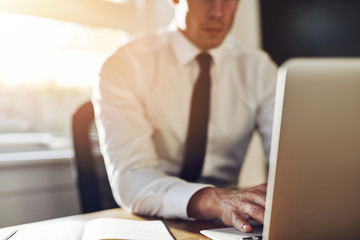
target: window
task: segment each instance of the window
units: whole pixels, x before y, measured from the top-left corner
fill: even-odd
[[[117,48],[129,39],[126,31],[52,19],[12,13],[0,12],[0,119],[0,152],[6,151],[4,147],[9,136],[16,133],[18,137],[25,139],[24,134],[46,135],[46,137],[30,137],[29,141],[36,139],[46,140],[50,143],[40,145],[49,148],[54,146],[55,139],[65,139],[59,147],[71,147],[71,118],[72,114],[80,104],[90,99],[92,83],[97,79],[100,68],[105,59]]]

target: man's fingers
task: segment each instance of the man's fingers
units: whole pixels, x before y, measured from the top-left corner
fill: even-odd
[[[265,209],[262,207],[258,205],[250,203],[243,203],[239,205],[239,212],[242,213],[243,213],[258,221],[262,223],[264,222]]]
[[[243,199],[246,200],[248,202],[253,203],[262,207],[265,208],[266,199],[266,195],[261,192],[257,192],[256,191],[252,192],[247,192],[243,194],[245,198]]]
[[[248,218],[248,216],[246,220],[244,219],[247,217],[244,217],[242,218],[239,214],[235,213],[233,213],[232,216],[232,225],[239,230],[243,232],[250,232],[252,228],[250,224],[247,223]]]
[[[230,190],[232,191],[221,190],[217,196],[221,196],[221,198],[218,217],[223,221],[225,225],[232,225],[239,230],[243,232],[250,232],[252,228],[248,222],[251,218],[259,222],[264,223],[266,192],[267,185],[262,183],[262,185],[248,189],[244,190]]]

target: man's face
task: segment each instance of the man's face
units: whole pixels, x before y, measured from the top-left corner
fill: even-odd
[[[203,50],[207,50],[219,46],[231,29],[239,0],[180,0],[173,2],[177,2],[177,8],[176,17],[180,31],[198,47]]]

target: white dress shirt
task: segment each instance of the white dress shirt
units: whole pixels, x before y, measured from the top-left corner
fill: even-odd
[[[101,147],[114,196],[120,206],[135,213],[171,217],[188,218],[186,208],[191,197],[196,191],[210,185],[198,183],[189,183],[176,177],[181,172],[188,123],[192,91],[199,72],[199,67],[195,59],[201,51],[177,30],[162,29],[136,36],[132,41],[115,52],[103,65],[98,83],[94,88],[93,100]],[[214,179],[231,184],[237,182],[240,169],[250,140],[254,130],[258,130],[262,137],[265,153],[269,156],[277,68],[267,55],[257,50],[249,49],[228,37],[220,47],[209,51],[213,58],[211,69],[211,101],[206,154],[202,177]]]

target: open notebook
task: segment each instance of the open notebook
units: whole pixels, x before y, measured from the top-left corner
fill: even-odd
[[[148,221],[143,221],[122,219],[110,218],[99,218],[88,222],[74,221],[58,222],[46,224],[37,224],[26,227],[27,226],[21,227],[11,239],[12,240],[22,240],[29,239],[46,240],[50,239],[55,240],[89,240],[108,239],[106,240],[115,239],[126,239],[141,240],[145,239],[150,240],[173,240],[173,238],[162,221],[158,220]],[[0,231],[0,236],[6,235],[9,230],[4,229]]]

